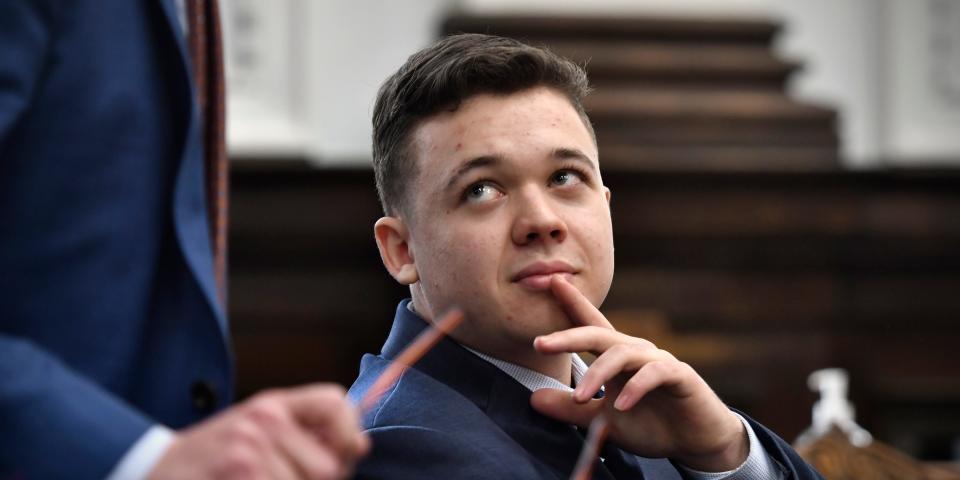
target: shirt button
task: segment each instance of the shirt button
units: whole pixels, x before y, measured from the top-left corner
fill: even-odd
[[[193,406],[199,413],[206,414],[213,412],[217,402],[217,396],[215,388],[210,382],[200,380],[193,383],[190,390],[190,394]]]

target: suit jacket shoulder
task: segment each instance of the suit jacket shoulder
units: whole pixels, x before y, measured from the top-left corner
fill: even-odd
[[[409,369],[362,420],[374,446],[374,450],[367,461],[361,462],[358,468],[357,478],[434,478],[479,479],[500,478],[507,479],[552,478],[547,471],[537,467],[521,446],[500,429],[480,408],[459,393],[416,369]],[[382,358],[369,355],[364,358],[361,377],[351,390],[350,394],[356,401],[365,390],[364,385],[376,378],[388,362]]]

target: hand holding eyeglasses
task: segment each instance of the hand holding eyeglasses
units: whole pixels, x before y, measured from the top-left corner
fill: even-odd
[[[672,459],[692,469],[708,472],[732,471],[745,461],[749,452],[748,438],[742,422],[717,396],[692,367],[646,340],[618,332],[598,310],[576,287],[557,275],[551,281],[551,290],[570,319],[580,326],[538,337],[533,346],[542,354],[590,352],[598,356],[572,394],[552,389],[539,390],[532,395],[531,405],[542,414],[584,427],[602,413],[609,420],[609,438],[622,449],[644,457]],[[606,387],[604,399],[592,398],[602,385]]]

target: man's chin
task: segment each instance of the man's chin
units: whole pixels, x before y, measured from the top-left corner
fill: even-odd
[[[536,333],[531,339],[537,336],[549,334],[554,332],[571,328],[579,325],[574,324],[552,297],[549,301],[542,299],[533,299],[523,307],[523,312],[522,321],[531,327],[530,329]]]

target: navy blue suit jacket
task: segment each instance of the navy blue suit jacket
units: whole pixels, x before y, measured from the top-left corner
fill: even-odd
[[[373,452],[358,465],[357,478],[386,479],[568,479],[585,438],[578,429],[539,414],[529,406],[530,391],[508,375],[449,339],[444,339],[397,382],[364,417],[363,423],[373,442]],[[362,361],[359,377],[349,391],[350,398],[357,402],[386,367],[428,324],[407,309],[408,299],[399,305],[393,327],[380,355],[365,355]],[[606,460],[594,473],[595,479],[679,479],[683,477],[669,460],[644,458],[627,453],[608,443],[600,455]],[[789,446],[770,431],[748,418],[765,449],[783,467],[786,479],[816,479],[821,478]]]
[[[183,35],[173,0],[4,0],[0,2],[0,478],[103,478],[147,428],[158,422],[177,428],[193,423],[213,410],[196,406],[190,394],[200,380],[217,392],[216,408],[230,401],[232,380],[223,313],[216,300],[205,203],[201,142]]]

